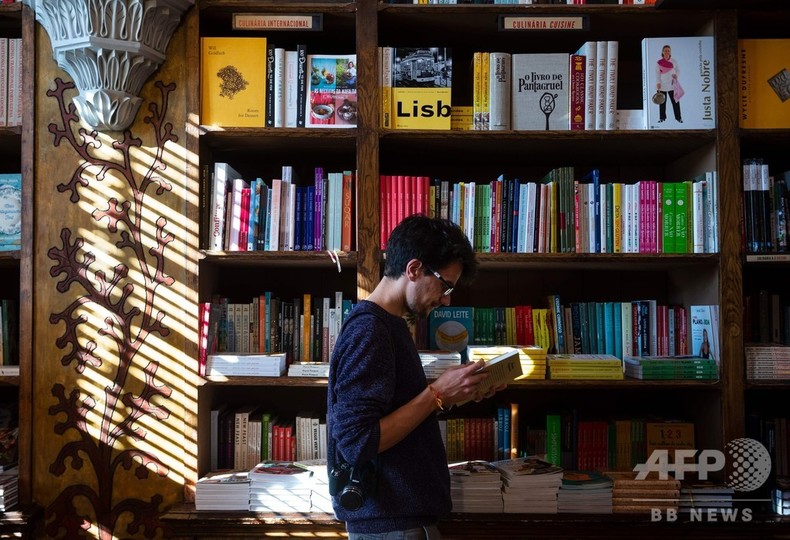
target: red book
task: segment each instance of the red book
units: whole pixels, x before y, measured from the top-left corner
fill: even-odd
[[[392,196],[391,189],[391,175],[380,175],[380,207],[379,211],[380,217],[380,250],[383,251],[386,249],[386,245],[390,230],[389,226],[391,218],[391,200]]]
[[[579,54],[570,54],[570,89],[569,96],[570,104],[569,113],[571,130],[585,130],[585,87],[586,65],[586,57]]]
[[[239,251],[247,251],[250,220],[250,208],[251,188],[246,187],[241,190],[241,204],[240,213],[241,219],[240,221],[238,247]]]
[[[352,252],[353,245],[352,241],[354,228],[354,175],[352,171],[343,171],[342,196],[342,214],[341,237],[341,250],[345,252]]]

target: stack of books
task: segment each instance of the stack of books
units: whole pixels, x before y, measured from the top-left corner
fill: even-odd
[[[772,506],[775,513],[782,516],[786,516],[790,515],[790,477],[780,476],[776,478],[776,483],[774,487],[771,491]]]
[[[637,479],[634,472],[612,472],[604,473],[613,480],[612,499],[613,513],[650,513],[652,508],[659,509],[663,512],[669,509],[677,511],[679,506],[680,482],[674,478],[660,479],[655,475],[650,475],[642,480]]]
[[[250,483],[247,471],[214,471],[199,479],[196,485],[195,498],[195,510],[222,510],[231,511],[236,510],[245,511],[249,509]]]
[[[329,374],[329,362],[292,362],[288,368],[288,377],[312,377],[327,378]]]
[[[668,356],[664,357],[652,356],[637,357],[631,356],[624,357],[625,373],[627,377],[644,380],[718,380],[718,368],[715,360],[692,356]]]
[[[9,468],[5,468],[0,474],[0,512],[8,511],[14,508],[18,502],[18,467],[14,465]]]
[[[725,509],[733,507],[733,499],[734,489],[725,485],[716,484],[711,482],[684,483],[681,487],[679,502],[680,512],[690,512],[696,510],[702,510],[707,512],[707,509]]]
[[[612,514],[612,497],[613,481],[607,476],[601,473],[592,471],[565,471],[562,478],[562,483],[558,495],[558,513],[585,513]]]
[[[602,354],[552,354],[547,356],[551,380],[620,380],[624,379],[622,361],[614,355]]]
[[[449,368],[462,364],[462,357],[460,352],[445,350],[420,350],[419,356],[427,379],[436,379]]]
[[[312,474],[310,470],[291,461],[263,461],[249,471],[250,484],[249,489],[249,510],[256,512],[278,513],[282,514],[311,512]]]
[[[746,376],[748,380],[790,380],[790,346],[784,345],[774,344],[751,343],[745,345],[746,371]]]
[[[518,351],[522,373],[514,380],[544,380],[546,377],[546,364],[547,352],[546,348],[535,345],[516,345],[512,346],[471,346],[466,349],[470,363],[482,359],[489,360],[497,356],[513,350]]]
[[[503,483],[502,494],[504,513],[539,513],[556,514],[558,510],[557,498],[562,480],[562,468],[534,456],[530,457],[495,461],[493,465],[502,473]]]
[[[327,460],[324,458],[316,458],[318,459],[300,460],[294,464],[307,469],[312,473],[310,485],[311,491],[311,511],[315,513],[334,513],[331,496],[329,492]]]
[[[277,377],[284,375],[286,370],[286,353],[217,353],[207,355],[206,372],[206,377],[229,377],[252,376],[262,377],[266,376]]]
[[[489,462],[477,460],[454,463],[449,465],[452,506],[454,512],[473,513],[501,513],[503,509],[502,494],[502,480],[500,471]]]

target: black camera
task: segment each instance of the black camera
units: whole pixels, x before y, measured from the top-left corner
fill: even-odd
[[[337,497],[338,501],[343,508],[350,511],[356,511],[362,506],[368,494],[372,491],[375,480],[375,468],[372,462],[355,465],[347,463],[341,463],[333,467],[329,476],[329,490],[332,497]]]

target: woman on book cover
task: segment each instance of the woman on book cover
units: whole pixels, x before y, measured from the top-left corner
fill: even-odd
[[[698,355],[699,357],[707,359],[715,359],[714,356],[709,339],[708,332],[707,328],[703,328],[702,333],[702,341]]]
[[[432,540],[440,538],[437,520],[451,511],[450,478],[445,449],[436,412],[470,399],[482,400],[505,387],[500,386],[481,395],[477,387],[487,375],[476,372],[485,362],[459,365],[446,371],[429,385],[405,317],[426,318],[435,307],[450,305],[450,295],[458,283],[470,281],[476,272],[477,262],[469,241],[459,226],[448,220],[413,215],[405,219],[393,230],[387,243],[384,276],[368,298],[359,302],[346,320],[336,343],[330,363],[327,398],[328,468],[330,476],[351,466],[368,468],[366,464],[373,463],[376,469],[361,496],[346,504],[339,489],[333,498],[333,507],[338,519],[345,521],[349,540],[376,538],[418,538]]]
[[[677,122],[682,123],[681,110],[679,100],[682,96],[683,91],[678,79],[679,73],[679,69],[677,61],[672,57],[670,44],[662,46],[662,54],[656,65],[657,92],[664,96],[664,100],[657,100],[659,103],[659,123],[666,121],[666,103],[668,98],[672,104],[674,116]]]

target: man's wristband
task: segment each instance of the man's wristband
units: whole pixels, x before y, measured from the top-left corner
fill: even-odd
[[[442,400],[440,395],[431,385],[428,386],[434,398],[435,402],[436,405],[439,410],[444,411],[443,400]]]

